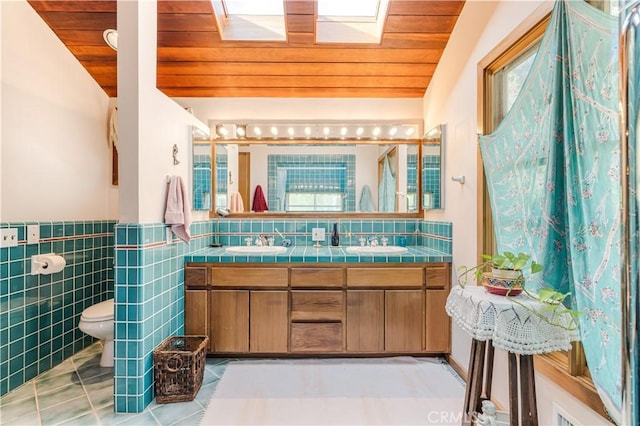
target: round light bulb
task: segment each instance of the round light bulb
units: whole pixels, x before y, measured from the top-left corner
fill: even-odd
[[[311,128],[309,127],[305,127],[304,132],[307,137],[309,137],[311,134]]]
[[[260,127],[255,127],[254,130],[255,135],[259,137],[261,136],[262,132]]]
[[[376,137],[380,134],[381,130],[380,127],[375,127],[373,131],[373,136],[377,136]]]
[[[393,137],[397,132],[397,128],[396,127],[392,127],[389,131],[389,135]]]
[[[295,133],[294,128],[290,127],[288,129],[288,135],[291,137],[293,137]]]
[[[356,135],[359,137],[363,135],[364,131],[364,128],[362,127],[358,127],[356,131]]]
[[[271,133],[273,136],[277,136],[278,134],[278,129],[275,127],[271,127]]]
[[[406,130],[406,136],[408,136],[408,137],[414,134],[415,130],[413,127],[411,127]]]

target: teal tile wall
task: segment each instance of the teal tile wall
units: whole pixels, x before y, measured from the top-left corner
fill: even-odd
[[[446,253],[452,254],[452,223],[428,221],[420,221],[420,234],[422,237],[422,245],[426,247]]]
[[[425,246],[451,255],[451,244],[452,232],[451,223],[439,222],[429,222],[416,219],[408,219],[404,220],[388,219],[381,220],[369,219],[339,220],[327,218],[316,218],[312,219],[295,219],[291,220],[277,219],[273,220],[217,219],[217,239],[225,246],[244,245],[245,238],[251,237],[253,241],[260,235],[275,236],[275,244],[279,245],[281,241],[278,231],[291,240],[293,245],[300,246],[312,246],[311,236],[312,228],[320,227],[326,229],[327,243],[334,223],[338,223],[341,242],[343,246],[357,245],[360,237],[374,236],[379,237],[386,236],[389,240],[391,245],[398,245],[398,237],[405,236],[406,244],[412,246]]]
[[[37,222],[1,223],[0,228],[17,228],[19,244],[15,247],[0,248],[0,395],[7,393],[34,377],[59,364],[65,359],[93,343],[94,339],[80,331],[77,326],[83,309],[113,296],[113,239],[114,221],[63,221],[57,222]],[[31,255],[53,253],[64,256],[66,264],[62,272],[47,275],[31,275]],[[26,244],[26,228],[28,224],[40,224],[40,241],[36,244]]]
[[[116,412],[141,412],[154,398],[153,350],[169,336],[183,334],[184,320],[184,256],[208,246],[212,240],[213,222],[196,222],[190,226],[192,240],[188,245],[176,239],[170,244],[165,243],[165,231],[167,227],[163,224],[117,224],[115,230],[115,301],[114,408]]]

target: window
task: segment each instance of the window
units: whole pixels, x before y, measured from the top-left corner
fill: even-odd
[[[221,34],[221,38],[225,40],[283,41],[287,40],[283,0],[211,0]]]
[[[540,21],[530,27],[528,31],[510,35],[508,39],[479,63],[481,111],[481,126],[485,135],[497,128],[509,111],[520,91],[535,58],[536,51],[549,19],[541,17]],[[535,356],[535,370],[543,374],[588,406],[603,416],[607,416],[590,376],[581,345],[575,342],[570,351]],[[483,171],[481,171],[483,184],[478,188],[479,194],[478,219],[483,222],[479,223],[478,253],[495,253],[494,229],[490,204]],[[602,4],[607,2],[597,1]]]
[[[294,193],[287,193],[287,211],[294,212],[313,212],[317,211],[326,212],[340,212],[344,211],[343,204],[343,193],[318,193],[296,192]]]

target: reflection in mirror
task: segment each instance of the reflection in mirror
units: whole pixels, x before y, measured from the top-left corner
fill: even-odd
[[[442,157],[443,147],[445,139],[446,125],[438,125],[427,132],[423,138],[422,155],[422,197],[423,209],[439,209],[443,208],[442,185]]]
[[[216,208],[228,208],[227,195],[229,191],[228,187],[230,182],[228,178],[232,175],[228,167],[228,157],[226,147],[222,145],[216,145],[215,156],[215,195],[216,193],[215,202]]]
[[[246,211],[250,211],[258,185],[263,189],[268,212],[282,213],[331,212],[337,213],[400,212],[417,212],[419,204],[417,189],[418,165],[418,144],[404,141],[400,143],[390,142],[352,144],[316,141],[307,144],[271,143],[264,141],[254,141],[238,144],[225,142],[216,144],[216,152],[225,151],[228,157],[228,175],[243,177],[248,181],[250,190],[243,201]],[[239,170],[244,163],[232,158],[239,155],[250,157],[251,170]],[[216,199],[216,208],[226,201]],[[220,179],[221,172],[216,172],[216,178]]]
[[[192,146],[193,151],[192,155],[193,173],[193,210],[204,210],[209,211],[212,207],[211,193],[212,185],[212,164],[211,160],[212,144],[208,136],[198,128],[193,127],[192,134]]]

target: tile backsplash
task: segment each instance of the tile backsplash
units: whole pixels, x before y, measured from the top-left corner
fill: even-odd
[[[275,238],[275,244],[279,246],[281,239],[278,232],[291,240],[293,245],[312,245],[311,234],[313,228],[324,228],[327,236],[327,244],[334,223],[338,223],[341,245],[345,246],[358,245],[359,238],[372,236],[380,238],[384,236],[388,238],[391,245],[398,245],[398,237],[405,236],[406,244],[412,246],[424,246],[450,254],[451,250],[452,227],[451,223],[425,221],[417,219],[389,219],[385,220],[375,219],[355,219],[351,220],[324,218],[298,219],[289,220],[283,219],[253,220],[239,219],[218,219],[214,232],[219,242],[226,246],[244,245],[245,238],[250,237],[254,240],[260,235]]]
[[[7,393],[39,374],[46,371],[92,343],[94,339],[80,331],[77,326],[82,312],[85,308],[113,296],[113,237],[114,221],[62,221],[58,222],[37,222],[1,223],[0,228],[18,229],[18,246],[0,249],[0,395]],[[62,256],[67,262],[62,272],[47,275],[31,275],[31,255],[54,253]],[[40,238],[37,243],[27,244],[26,231],[30,224],[39,225]]]

